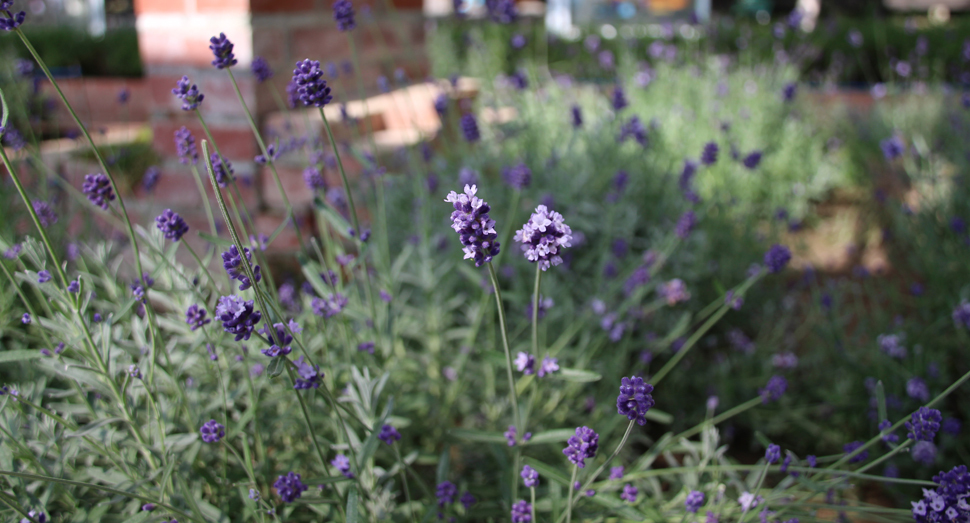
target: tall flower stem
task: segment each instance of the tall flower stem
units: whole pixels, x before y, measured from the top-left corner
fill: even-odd
[[[515,382],[512,370],[513,366],[506,324],[506,318],[497,277],[493,266],[490,261],[487,265],[489,274],[495,294],[500,327],[500,332],[503,343],[507,366],[506,367],[510,390],[510,400],[512,404],[513,412],[513,424],[518,428],[520,421],[520,416]]]
[[[579,490],[585,492],[596,479],[616,457],[625,445],[635,425],[635,421],[631,420],[621,440],[609,458],[602,463],[586,481]],[[569,523],[571,517],[573,484],[575,483],[575,469],[574,476],[568,488],[570,488],[570,499],[567,505],[567,511],[565,516],[567,523]],[[562,521],[563,517],[559,517],[559,521]]]
[[[754,508],[754,507],[757,502],[758,493],[760,490],[768,473],[771,463],[767,462],[760,476],[757,484],[754,489],[753,494],[753,500],[751,506],[743,510],[741,517],[738,523],[743,523],[751,511],[750,508]]]
[[[574,485],[575,485],[578,472],[578,466],[574,464],[569,484],[567,486],[568,493],[567,500],[567,507],[564,516],[560,516],[560,522],[565,516],[566,523],[571,523],[571,515],[573,503],[574,492],[575,490]]]
[[[401,467],[401,477],[406,500],[407,502],[412,523],[418,523],[414,509],[411,505],[411,497],[407,477],[407,467],[402,458],[399,450],[396,446],[392,445],[394,452],[396,458]]]
[[[536,262],[536,272],[534,285],[532,315],[532,348],[537,362],[541,362],[538,346],[538,320],[540,283],[542,275],[541,265]]]
[[[535,506],[536,501],[535,498],[535,486],[530,487],[530,496],[531,502],[530,506],[532,519],[532,522],[537,522]]]

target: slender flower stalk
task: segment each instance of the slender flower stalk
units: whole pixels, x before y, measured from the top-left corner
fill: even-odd
[[[575,489],[574,486],[575,485],[578,472],[578,466],[574,464],[569,484],[567,486],[568,494],[566,512],[559,520],[560,522],[564,517],[567,523],[571,523],[571,516],[573,504],[573,498]]]
[[[619,454],[619,453],[625,445],[633,429],[636,424],[636,420],[631,420],[628,424],[627,428],[621,440],[609,458],[604,461],[585,482],[579,490],[586,493],[590,486],[605,469]],[[573,486],[578,468],[574,467],[573,477],[568,487],[570,490],[569,500],[567,504],[567,512],[559,518],[558,523],[565,519],[567,523],[570,523],[572,507],[573,507]]]
[[[542,361],[542,355],[539,354],[538,343],[538,322],[540,298],[540,285],[542,273],[541,265],[536,263],[536,273],[534,285],[532,315],[532,348],[533,352],[536,356],[537,360]],[[525,426],[521,428],[525,431]]]

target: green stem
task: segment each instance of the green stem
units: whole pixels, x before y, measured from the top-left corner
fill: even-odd
[[[575,489],[574,486],[575,485],[578,471],[578,467],[574,464],[572,473],[570,481],[567,487],[568,492],[567,501],[567,507],[565,515],[566,523],[571,523],[571,514],[572,510],[574,493]],[[562,520],[562,517],[559,518]]]
[[[532,316],[532,347],[537,363],[541,362],[538,346],[538,317],[540,294],[540,283],[542,275],[541,267],[540,263],[536,263],[536,272],[534,284]]]
[[[888,453],[858,469],[855,471],[860,473],[870,469],[883,462],[907,448],[913,443],[913,440],[908,439],[894,448]]]
[[[593,482],[617,456],[624,446],[628,439],[636,422],[631,420],[621,440],[609,458],[602,463],[586,481],[579,490],[583,492],[587,491]],[[571,516],[573,484],[575,483],[575,472],[574,477],[569,486],[570,492],[570,500],[567,506],[566,521],[569,523],[569,517]],[[560,516],[559,521],[563,520]]]
[[[771,463],[767,462],[765,466],[757,484],[754,490],[753,494],[755,499],[757,499],[758,493],[763,484],[768,472]],[[741,517],[738,523],[744,523],[747,516],[751,511],[750,509],[745,509],[742,513]]]
[[[412,523],[417,523],[416,515],[412,506],[411,495],[410,495],[407,477],[407,467],[402,458],[399,450],[396,445],[392,445],[397,460],[401,467],[401,477],[409,512],[410,514]]]
[[[512,361],[509,341],[507,331],[505,313],[497,278],[493,265],[490,261],[487,265],[488,271],[495,294],[500,326],[500,331],[507,364],[506,368],[510,389],[510,399],[512,403],[513,413],[513,424],[519,429],[520,416],[515,382],[512,370],[513,365]]]

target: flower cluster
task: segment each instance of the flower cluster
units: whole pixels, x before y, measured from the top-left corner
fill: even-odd
[[[214,66],[219,69],[227,68],[237,64],[237,62],[232,51],[234,46],[227,38],[223,32],[217,37],[211,37],[209,47],[215,58],[211,63]]]
[[[262,319],[260,311],[254,311],[254,300],[245,301],[237,295],[221,296],[217,304],[215,314],[218,320],[222,322],[225,331],[235,336],[235,341],[245,340],[249,339],[256,324]]]
[[[191,132],[187,127],[184,126],[174,132],[174,139],[176,146],[177,154],[181,163],[195,165],[198,161],[199,155],[194,137]]]
[[[653,386],[644,382],[642,378],[638,377],[622,377],[619,389],[620,391],[616,403],[619,414],[626,416],[631,421],[635,421],[638,425],[642,426],[646,424],[645,413],[655,405],[655,401],[651,394],[653,391]]]
[[[280,475],[277,480],[273,485],[282,500],[286,503],[291,503],[301,497],[301,493],[309,489],[301,480],[301,475],[293,472],[290,472],[285,475]]]
[[[534,356],[525,352],[518,352],[516,359],[514,361],[517,371],[521,372],[526,375],[530,375],[534,373],[535,360]]]
[[[584,426],[576,429],[575,435],[569,438],[567,442],[568,446],[562,451],[571,462],[580,468],[585,468],[585,459],[591,459],[595,457],[598,447],[599,435],[590,428]]]
[[[955,324],[959,327],[970,329],[970,303],[965,299],[952,311],[952,318]]]
[[[339,293],[330,294],[326,299],[318,298],[314,298],[311,303],[314,314],[325,318],[329,318],[339,314],[348,303],[348,299],[343,295]]]
[[[392,445],[395,441],[399,441],[401,439],[401,435],[397,429],[391,425],[385,423],[382,427],[378,437],[380,440],[388,445]]]
[[[865,444],[861,441],[853,441],[843,445],[843,450],[847,456],[848,455],[854,452]],[[859,462],[864,461],[868,458],[868,451],[865,450],[858,453],[849,459],[849,463],[855,463]]]
[[[764,256],[764,262],[770,273],[778,273],[786,266],[791,259],[791,252],[785,245],[776,244],[771,246]]]
[[[211,419],[203,424],[200,428],[200,432],[202,440],[207,443],[212,443],[217,442],[225,436],[225,431],[224,426],[220,424],[215,420]]]
[[[213,152],[210,156],[210,160],[212,164],[213,173],[215,177],[217,185],[222,188],[227,187],[234,179],[234,170],[231,163],[220,156],[217,152]]]
[[[157,185],[161,175],[161,170],[156,166],[149,166],[145,172],[142,181],[142,186],[147,193],[152,193]]]
[[[272,332],[266,324],[259,332],[267,337],[271,345],[267,348],[260,351],[265,355],[271,357],[285,356],[291,352],[290,345],[294,339],[287,332],[282,323],[274,323]],[[292,326],[299,326],[291,321],[291,331],[297,331]]]
[[[297,370],[298,378],[295,379],[294,385],[294,389],[303,390],[313,388],[319,388],[320,382],[324,375],[319,370],[319,366],[310,364],[304,361],[304,356],[300,356],[300,358],[294,362]]]
[[[531,510],[532,512],[532,505],[524,500],[519,500],[512,506],[511,513],[511,519],[512,523],[528,523],[532,521]]]
[[[931,479],[939,485],[935,490],[923,489],[923,499],[917,502],[912,502],[912,516],[917,523],[964,522],[970,520],[970,476],[966,465],[960,465],[947,472],[942,472]]]
[[[504,181],[514,189],[521,191],[529,186],[531,182],[531,170],[523,163],[519,163],[518,165],[502,167],[502,176]]]
[[[196,110],[204,99],[204,94],[200,93],[197,85],[191,83],[187,76],[183,76],[177,83],[177,87],[172,89],[172,93],[178,98],[182,100],[182,110],[187,111]]]
[[[355,13],[352,4],[349,0],[337,0],[333,5],[333,16],[339,31],[346,31],[354,29],[356,27],[355,20]]]
[[[46,228],[54,224],[58,221],[58,217],[54,212],[50,204],[44,201],[36,200],[31,204],[41,225]]]
[[[333,460],[331,460],[331,465],[335,467],[343,475],[349,479],[352,479],[354,476],[351,470],[351,464],[349,458],[343,454],[337,454]]]
[[[461,118],[459,123],[464,136],[467,142],[472,143],[479,141],[481,137],[477,122],[473,114],[469,113],[465,113]]]
[[[212,321],[206,318],[207,311],[203,308],[195,304],[189,306],[186,312],[186,323],[190,325],[192,331],[202,327]]]
[[[90,174],[86,175],[82,186],[82,191],[88,199],[95,205],[102,208],[104,210],[108,210],[109,202],[115,200],[115,195],[110,181],[106,175],[101,172],[96,174]]]
[[[539,205],[529,219],[515,235],[515,241],[522,243],[522,249],[527,259],[531,262],[537,262],[541,270],[546,271],[549,267],[560,265],[563,261],[560,252],[566,247],[571,246],[572,234],[571,228],[563,222],[563,217],[560,213],[550,210],[544,205]]]
[[[923,441],[932,442],[937,432],[940,430],[942,418],[941,414],[939,410],[928,408],[922,405],[917,411],[912,414],[911,420],[906,422],[905,426],[908,431],[907,438],[918,441]]]
[[[629,483],[624,485],[620,498],[630,503],[635,503],[638,496],[638,488]]]
[[[714,142],[708,142],[704,147],[702,151],[701,158],[701,163],[707,166],[713,165],[717,162],[719,149],[718,145]]]
[[[665,300],[668,305],[672,306],[680,302],[689,300],[691,295],[686,286],[682,279],[676,278],[660,285],[658,292]]]
[[[235,245],[232,245],[228,251],[222,253],[223,264],[225,269],[231,278],[240,282],[239,290],[245,290],[250,288],[253,283],[242,266],[243,262],[242,256]],[[261,270],[259,265],[252,264],[252,255],[249,248],[243,246],[243,255],[245,255],[246,261],[251,267],[256,284],[261,281]]]
[[[458,234],[465,254],[464,259],[473,259],[477,267],[491,261],[493,257],[498,255],[500,251],[500,244],[496,241],[497,235],[494,221],[489,218],[490,205],[476,195],[478,186],[466,184],[463,195],[451,190],[445,201],[453,204],[454,210],[451,215],[452,227]]]
[[[267,61],[263,58],[258,56],[253,59],[251,66],[251,71],[258,83],[262,83],[268,80],[273,76],[273,72]]]
[[[520,473],[520,475],[522,478],[525,486],[531,488],[537,486],[539,481],[539,475],[537,471],[528,465],[525,465]]]
[[[178,242],[187,231],[188,233],[189,228],[184,219],[170,209],[166,209],[163,213],[156,218],[156,226],[163,234],[165,238],[174,242]]]
[[[907,353],[906,347],[902,345],[901,336],[893,334],[882,334],[877,337],[877,342],[881,350],[891,357],[899,359],[905,358]]]
[[[451,482],[446,480],[437,485],[436,490],[436,499],[437,497],[439,508],[454,503],[455,496],[457,496],[458,490],[456,486]]]
[[[759,390],[759,394],[762,399],[762,403],[766,404],[772,401],[778,401],[787,389],[787,381],[783,376],[775,375],[769,379],[765,387]]]
[[[320,67],[319,61],[313,61],[306,59],[301,62],[296,62],[296,69],[294,69],[292,81],[295,86],[295,93],[300,101],[306,106],[323,107],[332,100],[331,89],[323,78],[323,73]]]
[[[4,16],[0,16],[0,30],[7,31],[11,31],[19,27],[25,21],[26,13],[23,11],[13,14],[10,9],[12,8],[13,0],[2,0],[0,3],[0,12]]]
[[[679,219],[675,228],[675,235],[682,240],[687,238],[697,223],[696,214],[692,211],[688,209]]]
[[[685,511],[691,513],[696,513],[704,503],[705,499],[704,493],[699,491],[690,491],[685,499]]]
[[[766,462],[772,464],[777,463],[780,458],[781,452],[780,446],[775,444],[770,444],[766,450],[765,458]]]

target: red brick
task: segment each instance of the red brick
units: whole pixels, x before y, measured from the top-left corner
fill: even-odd
[[[207,35],[198,33],[189,28],[169,27],[163,28],[141,29],[138,35],[139,50],[143,63],[147,65],[167,64],[172,65],[194,65],[200,67],[210,65],[212,60],[211,52],[208,48],[209,43]]]
[[[223,155],[233,161],[251,161],[258,154],[258,147],[251,131],[248,126],[242,125],[235,127],[222,127],[209,123],[210,130]],[[184,119],[165,119],[153,121],[153,147],[162,154],[171,158],[175,158],[177,153],[174,138],[174,132],[184,126],[188,128],[193,134],[200,154],[202,153],[201,141],[207,138],[202,129],[197,119],[182,118]],[[211,148],[210,153],[215,150]]]
[[[339,61],[335,58],[350,59],[351,55],[348,37],[344,34],[333,29],[309,28],[301,28],[291,31],[291,55],[300,60],[307,58],[324,62],[328,60]]]

